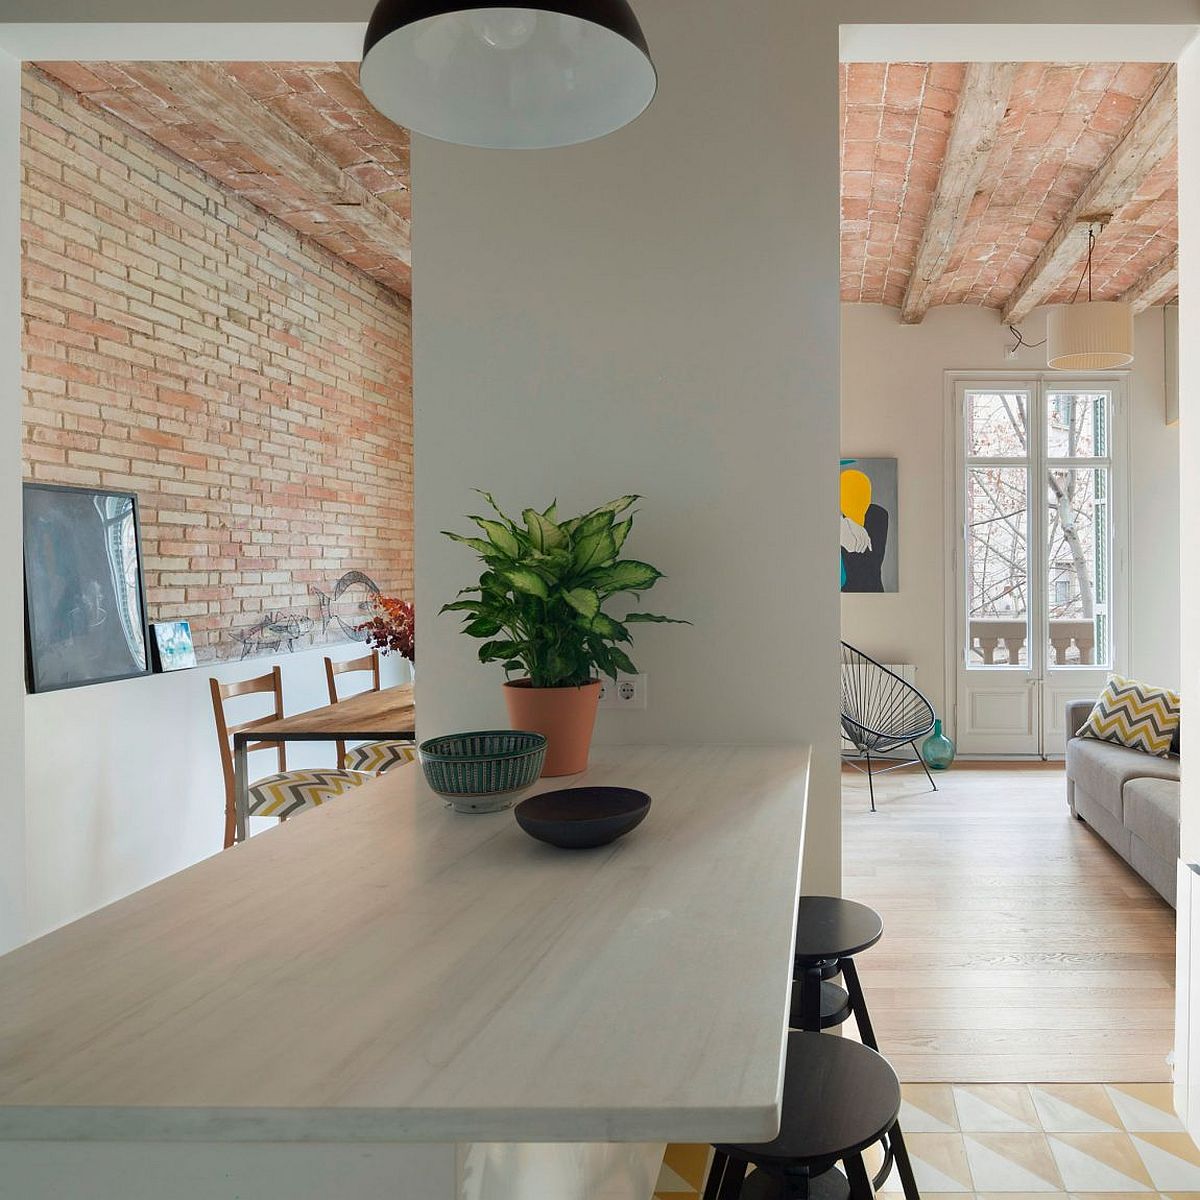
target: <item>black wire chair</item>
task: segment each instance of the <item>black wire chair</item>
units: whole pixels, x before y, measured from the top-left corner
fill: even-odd
[[[917,739],[926,736],[932,731],[935,715],[930,703],[918,689],[859,650],[842,641],[841,672],[841,725],[843,734],[866,761],[865,769],[851,757],[843,760],[868,777],[872,812],[876,811],[872,775],[920,763],[934,791],[938,790],[917,745]],[[911,744],[916,758],[894,759],[888,752]],[[872,756],[893,765],[872,770]]]

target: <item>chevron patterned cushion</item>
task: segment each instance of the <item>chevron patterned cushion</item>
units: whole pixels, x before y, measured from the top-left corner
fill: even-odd
[[[372,776],[358,771],[331,769],[307,769],[281,772],[256,781],[249,788],[249,814],[256,816],[273,816],[283,818],[305,809],[318,806],[371,780]]]
[[[345,762],[348,769],[379,774],[395,766],[405,764],[414,760],[416,756],[416,750],[413,742],[397,740],[383,740],[361,744],[346,750]]]
[[[1173,738],[1180,722],[1180,699],[1178,693],[1168,689],[1152,687],[1114,674],[1110,677],[1106,687],[1080,731],[1080,736],[1118,744],[1150,754],[1165,757],[1170,753]]]

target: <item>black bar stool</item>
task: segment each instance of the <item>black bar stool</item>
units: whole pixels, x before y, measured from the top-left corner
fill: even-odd
[[[875,1050],[879,1050],[864,998],[853,957],[877,943],[883,934],[883,919],[872,909],[858,902],[828,896],[801,896],[799,903],[794,961],[794,980],[791,1024],[795,1027],[814,1032],[840,1024],[853,1013],[862,1043]],[[845,990],[828,981],[840,974],[844,978]]]
[[[863,1151],[888,1137],[898,1160],[907,1162],[907,1153],[897,1123],[901,1102],[900,1084],[890,1065],[876,1052],[847,1039],[796,1030],[788,1035],[780,1133],[770,1143],[717,1145],[703,1196],[708,1200],[873,1200],[873,1188],[863,1158]],[[841,1162],[845,1175],[835,1169]]]
[[[875,945],[883,935],[883,920],[877,912],[864,904],[838,897],[802,896],[799,900],[790,1023],[795,1028],[815,1033],[839,1025],[853,1014],[861,1042],[878,1053],[880,1049],[872,1025],[853,956]],[[884,1139],[885,1159],[873,1182],[878,1189],[891,1172],[893,1161],[898,1169],[906,1200],[919,1200],[919,1193],[908,1156],[903,1151],[903,1136],[897,1121],[893,1134]],[[845,988],[830,981],[841,975]]]

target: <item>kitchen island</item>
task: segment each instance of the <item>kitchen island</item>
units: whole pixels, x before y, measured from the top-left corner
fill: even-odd
[[[417,765],[396,769],[348,796],[271,830],[0,958],[0,1197],[86,1196],[91,1200],[376,1199],[431,1200],[647,1200],[665,1141],[766,1140],[777,1131],[808,773],[806,747],[597,747],[586,776],[540,782],[535,790],[586,783],[638,787],[653,796],[649,816],[628,838],[596,851],[561,851],[528,839],[508,813],[460,816],[427,788]]]

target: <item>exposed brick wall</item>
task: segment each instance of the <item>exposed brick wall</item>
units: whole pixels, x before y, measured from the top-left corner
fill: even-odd
[[[389,594],[412,595],[412,451],[410,306],[404,299],[242,200],[126,126],[93,111],[30,67],[24,73],[22,139],[24,454],[27,479],[136,490],[140,504],[149,619],[188,618],[201,660],[240,657],[244,644],[234,635],[274,611],[301,621],[300,645],[344,639],[336,622],[326,630],[310,586],[328,592],[344,571],[363,570]]]
[[[231,97],[229,104],[207,102],[207,82],[199,95],[175,92],[172,72],[180,65],[142,62],[39,62],[37,66],[97,107],[138,130],[233,191],[404,296],[412,294],[409,255],[409,132],[389,121],[369,104],[358,85],[358,65],[353,63],[215,63],[187,65]],[[343,176],[370,192],[395,219],[381,222],[358,205],[356,196],[288,166],[286,148],[252,121],[241,119],[248,106],[250,112],[261,106],[268,125],[277,122],[343,171]]]

